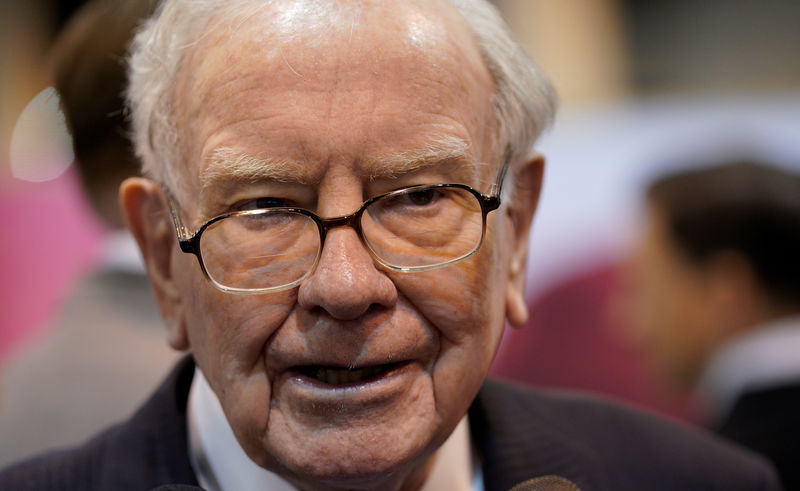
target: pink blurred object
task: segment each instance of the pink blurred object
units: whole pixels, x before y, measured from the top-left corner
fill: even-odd
[[[0,182],[0,288],[0,364],[16,347],[42,333],[77,279],[88,270],[98,257],[104,229],[89,209],[74,171],[71,169],[56,179],[41,183],[31,183],[10,179]]]

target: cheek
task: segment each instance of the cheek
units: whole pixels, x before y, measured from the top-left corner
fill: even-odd
[[[275,294],[253,295],[240,295],[222,292],[213,287],[210,283],[202,279],[193,286],[187,307],[187,326],[191,348],[204,371],[208,368],[220,373],[206,373],[213,388],[215,379],[220,377],[229,378],[236,372],[253,369],[263,356],[265,344],[286,319],[294,306],[296,299],[295,290]]]
[[[663,342],[660,338],[670,335],[668,331],[676,322],[676,316],[680,314],[680,303],[676,296],[674,272],[670,265],[651,259],[645,258],[638,261],[632,269],[630,290],[628,293],[631,297],[631,319],[642,342],[656,349]]]
[[[467,406],[473,398],[485,376],[497,347],[504,327],[505,311],[505,292],[508,275],[507,257],[487,239],[478,253],[468,260],[448,267],[428,272],[392,276],[398,289],[430,323],[436,330],[441,339],[439,353],[433,368],[433,377],[437,409],[448,411],[447,406],[456,413]]]
[[[256,295],[236,295],[217,290],[200,273],[184,291],[190,292],[185,298],[187,309],[187,326],[191,349],[198,365],[219,398],[224,412],[240,443],[251,458],[265,464],[269,459],[264,453],[262,440],[268,426],[271,391],[271,384],[266,371],[265,355],[268,344],[277,330],[283,325],[296,303],[296,290],[274,294]]]
[[[485,342],[493,330],[492,327],[502,322],[504,311],[505,278],[500,262],[496,260],[493,248],[484,244],[479,253],[467,260],[447,267],[427,272],[403,274],[391,272],[391,277],[398,289],[414,306],[440,333],[445,343],[462,344],[472,339],[482,338]]]
[[[198,269],[181,287],[184,293],[183,300],[185,307],[184,315],[190,348],[196,361],[216,393],[222,398],[233,389],[244,379],[263,371],[265,346],[270,338],[285,321],[296,302],[296,292],[292,290],[275,294],[255,295],[240,295],[223,292],[214,287]]]
[[[652,284],[638,292],[637,315],[636,322],[641,335],[644,346],[653,356],[660,356],[658,352],[665,353],[672,351],[675,343],[674,338],[681,327],[681,311],[679,302],[672,290],[664,285],[664,279],[663,275],[658,285]]]
[[[698,334],[698,299],[695,291],[691,288],[686,279],[679,274],[677,267],[670,269],[664,269],[652,278],[653,284],[649,290],[646,305],[646,316],[643,320],[647,336],[647,349],[651,356],[664,366],[667,371],[672,372],[685,363],[686,358],[692,358]]]

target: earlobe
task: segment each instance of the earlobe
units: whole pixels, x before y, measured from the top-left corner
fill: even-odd
[[[524,296],[524,287],[521,275],[517,275],[517,279],[507,285],[506,298],[506,316],[508,321],[511,326],[516,328],[523,327],[528,321],[529,314],[526,302]]]
[[[129,229],[135,238],[141,252],[155,296],[166,325],[168,341],[173,348],[183,350],[188,348],[188,341],[182,307],[182,300],[173,275],[173,255],[176,239],[169,213],[163,193],[158,184],[148,179],[135,177],[127,179],[121,184],[119,198],[121,207]]]
[[[514,189],[511,197],[512,201],[507,208],[513,228],[513,235],[514,245],[509,265],[509,275],[506,294],[506,313],[509,323],[515,327],[523,327],[528,319],[528,311],[524,294],[528,237],[532,220],[538,203],[544,171],[544,159],[539,153],[531,153],[520,165],[515,168],[513,176]]]

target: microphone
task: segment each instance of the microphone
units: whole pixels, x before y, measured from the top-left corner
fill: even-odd
[[[509,491],[580,491],[580,488],[573,482],[561,476],[547,475],[527,480],[516,485]]]

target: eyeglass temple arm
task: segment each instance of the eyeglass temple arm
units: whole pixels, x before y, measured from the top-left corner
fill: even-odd
[[[182,222],[177,210],[178,210],[177,202],[167,187],[162,184],[161,187],[164,192],[167,202],[174,228],[180,243],[181,249],[185,249],[185,243],[191,240],[191,235]]]
[[[510,149],[508,149],[502,166],[495,182],[491,186],[489,191],[489,195],[498,197],[499,198],[511,158],[511,153]]]

